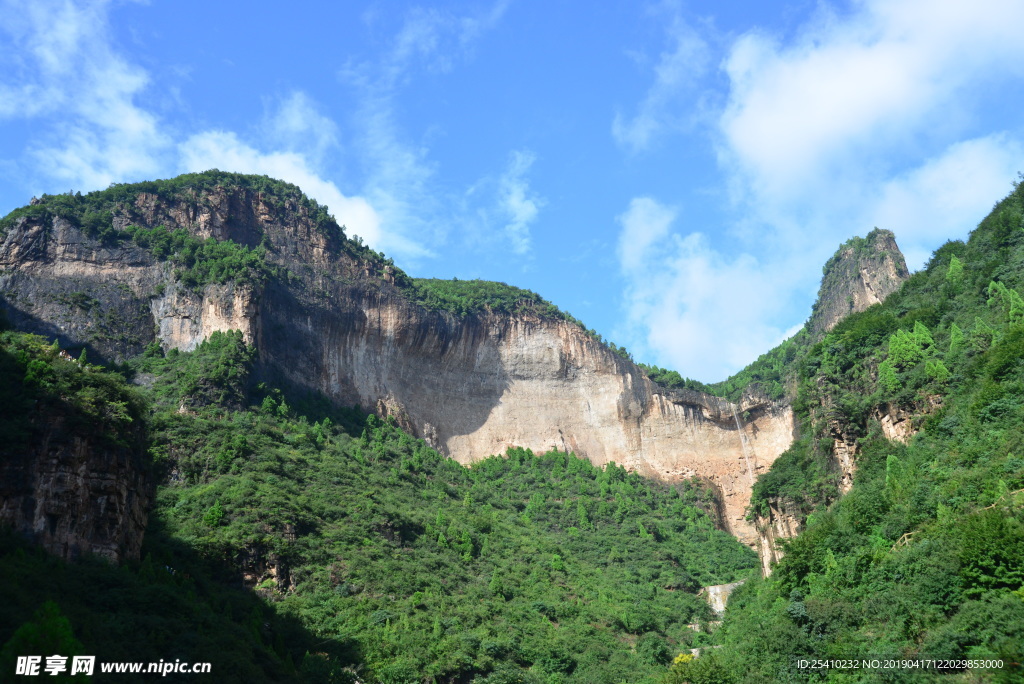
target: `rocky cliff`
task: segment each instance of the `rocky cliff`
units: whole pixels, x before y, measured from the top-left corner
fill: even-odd
[[[892,232],[875,228],[865,238],[855,237],[843,244],[825,265],[819,293],[806,327],[812,342],[819,341],[845,317],[881,302],[890,294],[896,291],[910,275]],[[846,494],[852,487],[858,449],[858,435],[863,433],[865,425],[849,425],[838,417],[843,415],[823,382],[824,378],[818,377],[818,404],[810,412],[824,423],[826,437],[831,440],[831,470],[836,473],[838,494]],[[792,502],[784,499],[772,499],[767,502],[767,515],[754,515],[763,574],[770,574],[772,565],[783,557],[778,541],[795,537],[802,529],[804,516]],[[906,440],[911,425],[908,414],[891,406],[889,411],[875,415],[887,437]]]
[[[145,446],[143,406],[116,377],[75,361],[34,337],[5,335],[0,344],[0,393],[4,406],[0,429],[4,438],[0,448],[0,523],[36,541],[49,551],[67,560],[89,553],[116,561],[139,557],[153,482]]]
[[[910,276],[904,258],[895,241],[895,237],[891,231],[875,228],[865,238],[855,237],[843,244],[824,266],[822,282],[808,327],[813,334],[820,336],[832,329],[838,322],[851,313],[862,311],[874,304],[879,303],[898,288]]]
[[[194,184],[119,186],[105,205],[85,197],[94,209],[46,210],[53,198],[10,218],[0,254],[0,291],[7,314],[18,327],[59,338],[64,347],[87,347],[89,352],[114,361],[139,353],[155,339],[165,348],[193,349],[214,330],[238,329],[257,348],[261,372],[325,394],[342,404],[357,404],[394,417],[404,428],[460,462],[468,463],[514,446],[575,451],[598,465],[613,461],[645,475],[669,481],[698,476],[713,482],[721,495],[725,526],[743,542],[755,546],[758,532],[744,519],[753,482],[793,440],[793,418],[789,405],[748,394],[737,406],[702,392],[666,389],[652,382],[640,368],[612,352],[571,319],[530,310],[512,314],[483,309],[460,315],[418,304],[411,281],[382,257],[349,240],[318,205],[302,197],[296,188],[253,177],[199,174]],[[131,238],[133,227],[150,229],[162,226],[201,239],[229,240],[263,259],[260,274],[245,278],[198,279],[188,275],[189,261],[170,258],[145,240]],[[895,247],[884,256],[885,233],[877,231],[853,260],[839,258],[843,269],[855,268],[866,295],[854,298],[853,309],[887,291],[889,280],[873,278],[863,252],[895,269],[903,261]]]
[[[0,254],[0,292],[8,316],[17,327],[58,338],[64,347],[84,347],[100,358],[118,360],[139,353],[155,339],[165,348],[191,350],[214,330],[238,329],[257,347],[262,372],[278,374],[294,385],[319,391],[344,404],[357,404],[394,417],[405,428],[458,461],[468,463],[517,445],[539,451],[555,448],[573,451],[598,464],[614,461],[640,473],[669,481],[696,476],[710,479],[722,495],[725,525],[745,543],[755,544],[755,531],[744,518],[753,479],[784,450],[792,438],[792,414],[787,406],[748,396],[738,407],[704,393],[659,387],[639,367],[615,354],[570,319],[527,312],[513,315],[484,310],[460,316],[418,305],[403,274],[377,255],[348,240],[337,226],[325,222],[316,205],[296,194],[264,192],[228,182],[197,190],[120,192],[99,235],[89,235],[89,219],[46,211],[47,201],[10,220]],[[268,276],[246,281],[186,283],[180,265],[126,237],[128,227],[182,229],[197,238],[215,238],[265,253]]]

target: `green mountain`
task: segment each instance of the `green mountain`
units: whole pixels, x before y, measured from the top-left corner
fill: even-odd
[[[640,367],[534,293],[498,283],[416,280],[353,239],[294,187],[264,178],[210,172],[94,193],[47,197],[0,220],[0,301],[7,318],[0,340],[0,517],[8,528],[0,538],[0,676],[9,677],[19,654],[94,654],[100,662],[210,662],[215,681],[514,682],[1020,681],[1024,626],[1024,188],[1017,186],[964,242],[949,242],[907,282],[891,233],[877,231],[844,244],[827,270],[809,327],[729,380],[705,387],[665,369]],[[828,670],[799,663],[868,657],[947,662],[947,669]],[[720,627],[700,588],[739,581]],[[762,468],[752,491],[737,488],[751,473],[746,450]],[[581,418],[581,401],[592,415],[615,416],[596,425]],[[965,667],[962,659],[1003,662],[1000,668]],[[727,532],[761,544],[762,559]],[[606,415],[597,397],[616,386]],[[660,447],[639,437],[652,430],[664,437]],[[198,675],[171,673],[167,681],[195,681]],[[683,466],[666,475],[670,456]]]
[[[1022,681],[1024,657],[1024,301],[1024,186],[1018,185],[964,241],[950,241],[937,250],[928,264],[885,301],[840,322],[800,358],[793,371],[798,387],[794,406],[802,435],[755,485],[750,514],[769,519],[783,509],[806,526],[796,539],[781,542],[783,557],[769,577],[749,582],[733,594],[719,637],[723,647],[675,668],[670,681],[720,682],[773,681]],[[796,662],[867,657],[945,661],[953,665],[945,670],[798,669]],[[845,486],[836,450],[852,453],[852,484]],[[1003,662],[1002,668],[966,670],[963,660]]]

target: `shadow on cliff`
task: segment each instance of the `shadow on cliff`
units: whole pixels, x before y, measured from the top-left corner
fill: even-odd
[[[0,314],[3,318],[7,328],[27,333],[35,334],[52,341],[56,339],[60,348],[77,358],[84,349],[90,363],[108,366],[116,362],[108,354],[91,342],[69,333],[57,325],[34,315],[28,311],[13,304],[4,294],[0,293]],[[0,323],[0,330],[4,329],[4,325]]]
[[[342,639],[321,639],[303,628],[297,617],[282,614],[241,585],[236,568],[232,574],[229,563],[202,557],[194,549],[164,533],[158,514],[150,526],[143,549],[143,560],[118,566],[90,556],[70,564],[50,555],[5,528],[0,528],[0,608],[0,647],[9,641],[17,629],[31,620],[46,600],[55,602],[83,648],[76,653],[95,655],[98,662],[122,661],[133,662],[209,662],[217,682],[330,681],[315,674],[357,666],[363,661],[357,643]],[[170,674],[165,681],[191,681],[196,677]]]
[[[258,374],[268,384],[320,392],[341,406],[359,406],[363,409],[393,416],[401,427],[442,447],[449,437],[472,433],[483,425],[498,404],[512,381],[498,358],[497,345],[487,349],[492,333],[478,316],[469,315],[462,318],[423,309],[386,284],[377,290],[364,286],[339,286],[330,291],[331,306],[316,300],[310,290],[279,282],[270,282],[264,290],[260,308],[259,338],[255,341],[260,361]],[[424,435],[425,423],[437,432]]]

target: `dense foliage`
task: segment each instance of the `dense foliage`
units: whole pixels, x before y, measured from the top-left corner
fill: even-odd
[[[673,389],[686,389],[710,393],[712,392],[712,388],[708,385],[699,381],[682,376],[676,371],[663,368],[655,365],[651,365],[640,363],[639,365],[645,372],[651,380],[665,387]]]
[[[140,436],[135,428],[144,421],[147,411],[144,399],[118,376],[87,363],[84,354],[77,360],[66,356],[56,345],[48,343],[41,337],[9,331],[0,332],[0,421],[0,457],[22,453],[39,440],[41,427],[32,417],[44,415],[60,417],[67,430],[119,445],[134,443]]]
[[[377,417],[333,409],[325,402],[288,395],[254,382],[251,351],[239,333],[216,333],[193,353],[163,352],[155,345],[131,364],[131,373],[148,388],[150,452],[167,481],[159,490],[140,562],[117,570],[96,562],[74,569],[8,540],[0,565],[23,592],[0,617],[0,644],[47,598],[54,598],[82,644],[109,659],[179,658],[211,661],[222,674],[246,660],[238,681],[297,678],[307,681],[334,681],[357,675],[363,681],[593,682],[656,681],[679,650],[708,643],[709,635],[687,625],[711,620],[708,605],[695,594],[701,586],[745,578],[756,564],[754,555],[712,524],[712,492],[696,482],[672,487],[651,483],[617,466],[598,468],[568,453],[513,450],[464,468]],[[196,636],[168,646],[173,634],[190,629]],[[232,587],[243,577],[261,599]],[[107,634],[117,646],[96,645]],[[89,581],[98,584],[98,592],[82,591]]]
[[[769,503],[786,502],[806,516],[806,531],[786,545],[785,556],[770,579],[750,583],[734,595],[722,634],[727,646],[701,665],[712,681],[825,680],[826,674],[795,670],[791,659],[882,655],[929,658],[1002,658],[1005,669],[985,672],[983,681],[1021,681],[1024,656],[1024,313],[1020,295],[1024,281],[1024,187],[1018,185],[965,242],[949,242],[937,251],[929,264],[884,303],[843,321],[810,350],[799,369],[799,393],[795,408],[804,436],[756,483],[753,511],[765,515]],[[838,432],[860,441],[853,490],[838,499],[838,474],[829,451]],[[919,433],[906,444],[886,440],[877,419],[886,414],[906,417]],[[690,677],[687,664],[676,667],[679,678]],[[870,677],[849,672],[850,681],[870,681]],[[919,671],[921,680],[941,675]]]
[[[168,179],[130,183],[113,184],[105,190],[91,192],[84,195],[70,192],[56,195],[43,195],[35,203],[16,209],[0,220],[0,235],[4,234],[21,217],[45,220],[58,216],[103,239],[113,229],[112,220],[115,213],[135,204],[141,194],[152,195],[164,201],[183,200],[198,203],[204,201],[201,194],[220,188],[229,187],[257,193],[270,205],[282,209],[289,205],[296,209],[301,208],[310,214],[324,232],[340,231],[325,207],[306,197],[297,186],[262,175],[251,175],[223,172],[215,169],[206,172],[184,174]]]
[[[109,246],[132,242],[151,251],[158,259],[173,261],[179,278],[189,287],[232,280],[249,280],[265,277],[273,272],[265,259],[266,249],[263,245],[252,248],[229,241],[201,240],[182,230],[169,230],[159,226],[117,228],[115,217],[131,216],[141,195],[149,195],[166,204],[175,202],[186,206],[194,212],[209,203],[209,193],[226,188],[259,196],[261,202],[282,217],[286,212],[306,214],[320,233],[335,241],[339,248],[373,266],[378,275],[389,269],[398,285],[412,286],[410,279],[388,259],[366,246],[358,236],[348,237],[324,206],[305,196],[297,186],[265,176],[230,173],[214,169],[200,173],[183,174],[170,179],[111,185],[107,190],[41,196],[35,203],[14,210],[0,220],[0,241],[21,217],[48,224],[52,219],[59,217],[82,229],[87,235]]]
[[[489,312],[511,314],[532,314],[545,318],[578,322],[536,293],[500,282],[483,280],[435,279],[417,278],[413,280],[416,301],[429,309],[448,311],[460,316]]]

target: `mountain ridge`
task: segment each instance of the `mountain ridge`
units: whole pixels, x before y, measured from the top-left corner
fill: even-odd
[[[64,348],[87,348],[91,358],[119,360],[136,355],[155,342],[167,349],[193,350],[213,332],[238,329],[257,350],[259,374],[329,396],[340,404],[370,407],[463,464],[515,447],[574,450],[598,465],[614,461],[646,475],[670,480],[695,476],[711,479],[723,495],[726,528],[753,546],[754,530],[743,517],[756,467],[765,468],[790,443],[792,428],[787,407],[754,393],[734,403],[750,420],[739,426],[729,402],[697,390],[664,388],[650,381],[647,373],[539,297],[520,296],[508,285],[470,309],[452,311],[451,298],[435,300],[389,260],[347,237],[321,206],[304,198],[295,187],[268,179],[211,172],[81,196],[50,196],[3,219],[5,238],[0,254],[0,284],[9,318],[20,328],[58,338]],[[741,431],[754,454],[750,473]]]

